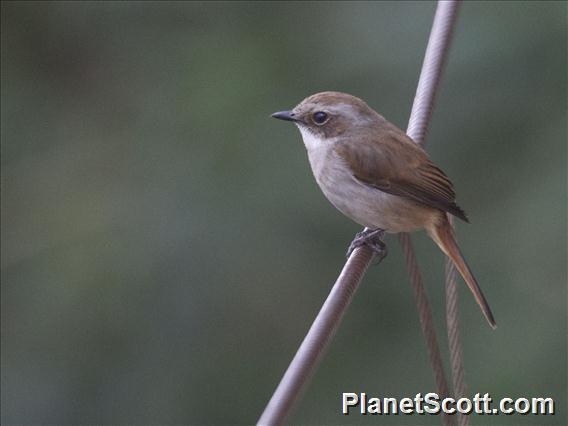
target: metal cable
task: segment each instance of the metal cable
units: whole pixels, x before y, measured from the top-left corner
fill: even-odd
[[[424,59],[408,125],[407,134],[419,145],[424,146],[426,136],[442,72],[448,53],[458,12],[459,2],[455,0],[446,1],[440,0],[438,4]],[[406,262],[416,300],[420,321],[430,356],[430,360],[440,397],[449,396],[449,389],[445,374],[431,311],[426,294],[417,260],[408,234],[401,234],[399,238],[406,258]],[[458,326],[457,293],[448,293],[446,303],[452,306],[451,311],[447,311],[448,333],[452,330],[452,343],[450,343],[450,358],[457,362],[451,364],[454,381],[454,389],[457,382],[460,388],[464,388],[463,370],[454,370],[455,365],[461,365],[461,349]],[[444,414],[443,421],[445,425],[453,424],[455,419]]]
[[[299,398],[320,361],[348,306],[364,274],[373,258],[373,254],[369,248],[362,246],[353,251],[320,311],[259,420],[257,425],[282,425],[293,405]],[[456,1],[439,1],[434,20],[407,132],[415,141],[422,142],[427,131],[427,125],[431,115],[434,97],[449,41],[457,9]],[[401,235],[401,239],[415,288],[423,291],[415,291],[421,319],[429,313],[430,323],[426,330],[423,322],[423,329],[427,339],[429,348],[433,345],[437,349],[429,351],[432,362],[442,367],[441,360],[426,294],[422,285],[419,271],[413,249],[408,236]],[[443,375],[443,368],[435,370],[440,396],[448,394],[447,383]],[[448,425],[449,416],[443,416],[444,422]],[[440,385],[440,381],[446,383],[445,387]]]
[[[457,271],[452,261],[447,257],[445,266],[446,280],[445,286],[446,292],[446,310],[447,330],[450,359],[450,364],[452,372],[452,378],[454,397],[457,399],[465,397],[466,389],[466,384],[464,374],[464,370],[462,349],[459,322],[458,298]],[[458,426],[469,426],[469,416],[457,413],[457,422]],[[453,217],[448,215],[449,222],[453,227]]]
[[[459,6],[459,0],[439,0],[428,43],[413,105],[406,133],[419,145],[424,145],[425,140],[443,68],[447,57]]]
[[[306,336],[259,420],[257,425],[281,425],[290,411],[295,401],[297,401],[320,361],[350,302],[373,258],[373,252],[366,246],[361,246],[353,251]]]
[[[426,52],[413,107],[407,131],[408,135],[417,143],[424,146],[430,120],[443,68],[446,61],[460,3],[456,0],[439,1]],[[422,329],[426,339],[431,362],[440,396],[449,396],[448,384],[444,372],[441,356],[430,309],[416,257],[408,234],[401,234],[399,238],[407,261],[407,266],[415,296]],[[446,271],[446,294],[448,334],[452,375],[455,395],[463,396],[465,389],[461,344],[459,328],[457,289],[455,284],[455,270],[450,261],[450,266]],[[469,420],[467,416],[459,415],[458,420],[459,424],[467,426]],[[444,415],[443,420],[445,425],[454,423],[454,418]]]
[[[433,370],[437,387],[437,392],[441,399],[448,397],[450,395],[448,383],[445,376],[441,354],[435,329],[431,309],[423,283],[422,278],[409,233],[400,233],[399,240],[402,246],[406,261],[406,263],[413,289],[419,315],[421,328],[426,340],[431,366]],[[444,425],[451,425],[454,423],[452,417],[443,414],[442,418]]]

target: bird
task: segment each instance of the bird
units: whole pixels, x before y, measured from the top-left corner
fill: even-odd
[[[465,260],[457,243],[453,228],[448,219],[448,213],[464,221],[469,222],[465,212],[457,205],[453,184],[442,170],[434,164],[424,149],[417,144],[403,131],[388,121],[359,98],[343,92],[327,91],[308,96],[291,110],[275,112],[272,116],[277,119],[293,122],[300,131],[315,180],[325,196],[339,211],[367,229],[357,235],[348,252],[361,245],[367,245],[381,257],[385,255],[384,233],[403,233],[424,230],[443,252],[451,260],[469,288],[486,319],[492,328],[496,328],[496,323],[489,305],[477,281]]]

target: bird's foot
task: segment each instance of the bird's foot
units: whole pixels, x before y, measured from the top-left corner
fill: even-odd
[[[353,251],[360,246],[365,245],[369,247],[377,257],[379,263],[387,254],[387,248],[386,244],[382,241],[385,231],[382,229],[377,229],[373,230],[369,229],[366,229],[356,234],[355,238],[350,245],[346,255],[348,259]]]

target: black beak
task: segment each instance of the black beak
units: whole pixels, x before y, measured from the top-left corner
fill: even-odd
[[[274,118],[283,120],[288,121],[297,121],[294,117],[294,113],[291,111],[282,111],[274,113],[271,116]]]

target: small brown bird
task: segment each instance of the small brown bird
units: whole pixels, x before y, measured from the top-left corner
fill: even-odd
[[[384,244],[380,239],[384,232],[392,233],[407,232],[424,229],[446,255],[450,258],[470,289],[490,325],[495,328],[496,324],[489,306],[476,280],[461,253],[446,215],[447,212],[467,222],[466,214],[456,203],[453,185],[443,171],[432,162],[425,151],[402,131],[372,109],[363,100],[348,94],[337,92],[322,92],[306,98],[292,110],[274,113],[272,117],[294,122],[301,132],[315,179],[329,201],[346,216],[369,229],[359,234],[350,250],[359,245],[366,244],[384,256]]]

